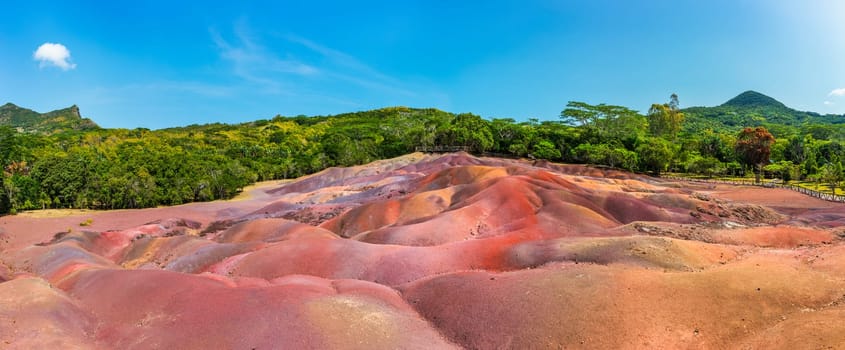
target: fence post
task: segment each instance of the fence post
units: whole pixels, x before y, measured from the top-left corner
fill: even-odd
[[[665,178],[670,179],[690,182],[709,183],[719,183],[733,185],[739,185],[754,186],[768,188],[780,188],[794,191],[806,195],[823,200],[842,203],[845,202],[845,196],[829,194],[794,185],[774,184],[771,186],[767,186],[763,183],[757,183],[752,181],[738,180],[727,180],[705,179],[699,179],[676,176],[668,176]]]

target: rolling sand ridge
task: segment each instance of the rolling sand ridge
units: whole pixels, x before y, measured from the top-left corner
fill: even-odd
[[[111,349],[568,349],[572,348],[665,349],[752,349],[845,348],[845,205],[822,201],[787,190],[678,182],[601,168],[470,156],[466,154],[426,155],[419,153],[351,168],[334,168],[290,182],[271,182],[248,188],[240,199],[142,210],[42,212],[0,217],[0,348]]]

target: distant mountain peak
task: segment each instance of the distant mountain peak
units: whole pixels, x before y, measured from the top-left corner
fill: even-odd
[[[0,107],[0,125],[9,126],[16,129],[21,132],[38,133],[52,133],[64,130],[80,130],[98,128],[97,124],[87,118],[82,117],[78,106],[75,104],[69,107],[45,113],[39,113],[29,109],[18,106],[12,103],[6,103]]]
[[[758,92],[749,90],[740,94],[721,105],[721,106],[742,107],[769,107],[788,108],[787,106],[773,98]]]
[[[716,130],[723,128],[736,131],[746,127],[752,127],[764,125],[785,125],[797,127],[807,124],[840,124],[845,125],[845,115],[823,114],[806,111],[800,111],[789,107],[771,97],[758,92],[749,90],[740,94],[719,106],[711,107],[691,107],[683,110],[686,117],[686,130],[692,132],[708,129]]]

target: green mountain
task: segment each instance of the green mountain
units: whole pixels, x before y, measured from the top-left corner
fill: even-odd
[[[721,106],[726,107],[748,108],[759,107],[780,108],[789,109],[784,104],[777,100],[761,93],[749,90],[740,94],[721,105]]]
[[[66,108],[44,113],[39,113],[32,110],[20,107],[9,102],[4,105],[0,106],[0,126],[9,126],[21,132],[31,133],[50,134],[60,131],[71,130],[83,130],[100,128],[97,124],[88,118],[83,118],[80,113],[79,109],[76,105]]]
[[[788,107],[776,99],[755,91],[746,91],[729,100],[720,106],[712,107],[691,107],[682,110],[686,117],[685,129],[690,132],[695,132],[706,129],[720,130],[718,129],[738,130],[745,127],[776,125],[794,126],[798,127],[810,124],[845,124],[845,115],[823,115],[812,112],[799,111]]]

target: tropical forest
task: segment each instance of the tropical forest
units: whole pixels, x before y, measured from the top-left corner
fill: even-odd
[[[753,177],[791,181],[821,182],[834,193],[843,180],[842,162],[845,158],[845,117],[797,111],[759,92],[746,91],[719,106],[681,108],[679,97],[673,94],[666,103],[655,103],[643,112],[622,106],[571,101],[563,106],[558,120],[495,118],[489,119],[470,113],[452,113],[435,109],[397,107],[327,116],[281,116],[239,124],[206,124],[156,130],[143,129],[105,129],[81,115],[77,106],[42,114],[8,103],[0,108],[0,162],[3,168],[0,212],[13,213],[24,210],[51,208],[113,209],[150,207],[230,198],[255,181],[295,178],[328,168],[363,164],[422,150],[461,150],[474,154],[588,164],[657,175],[667,172],[710,177]]]

